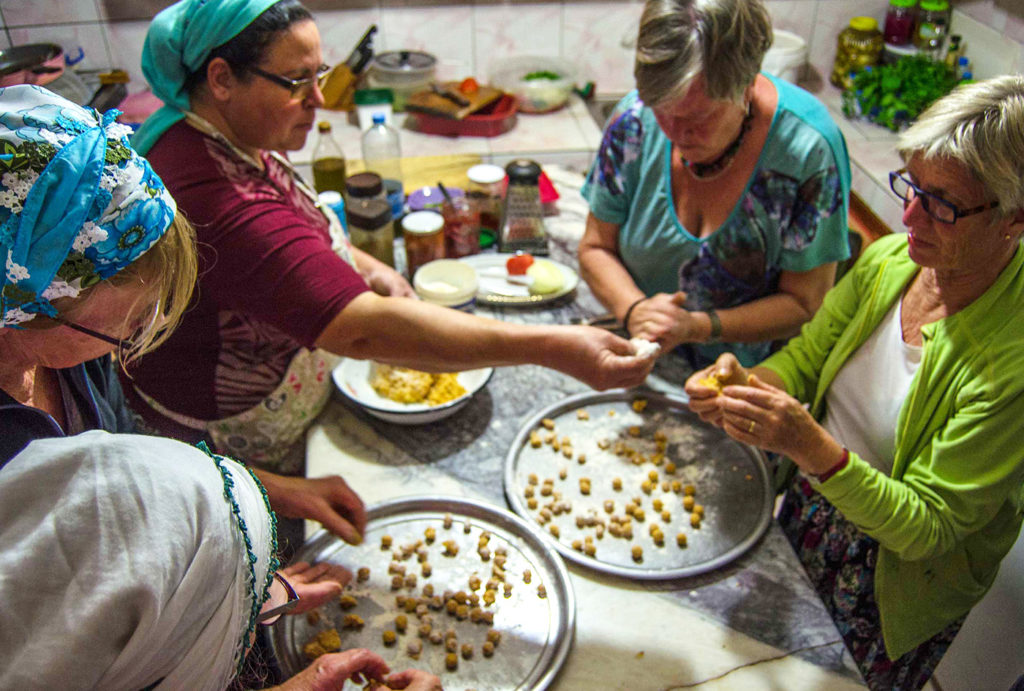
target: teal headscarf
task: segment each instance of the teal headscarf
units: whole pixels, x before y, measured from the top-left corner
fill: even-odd
[[[39,315],[58,316],[51,300],[62,297],[77,297],[81,291],[119,272],[140,257],[164,234],[177,213],[174,201],[146,160],[134,152],[129,143],[130,127],[116,122],[117,110],[101,115],[34,85],[21,85],[0,89],[0,260],[4,266],[0,284],[0,328],[16,326]]]
[[[142,70],[153,92],[165,105],[149,117],[132,138],[132,146],[144,156],[166,130],[184,117],[183,112],[190,109],[189,94],[184,90],[187,76],[200,68],[213,50],[235,37],[260,15],[280,0],[181,0],[157,14],[148,30],[142,54]]]

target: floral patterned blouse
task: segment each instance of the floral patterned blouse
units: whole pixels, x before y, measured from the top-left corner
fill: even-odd
[[[781,271],[803,272],[848,257],[847,220],[850,173],[845,141],[823,105],[807,91],[767,75],[778,91],[778,104],[763,150],[745,188],[727,220],[709,236],[700,239],[686,229],[675,212],[671,184],[671,143],[635,91],[622,98],[606,126],[601,146],[582,191],[597,219],[620,226],[618,242],[621,259],[640,289],[647,295],[685,291],[688,295],[687,309],[730,308],[776,293]],[[768,355],[770,343],[695,344],[697,362],[712,362],[721,352],[735,352],[744,365],[753,365]]]

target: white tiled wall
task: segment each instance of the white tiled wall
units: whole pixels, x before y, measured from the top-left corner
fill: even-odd
[[[323,38],[325,59],[332,63],[344,58],[369,24],[376,23],[380,29],[375,44],[378,51],[405,48],[426,50],[438,56],[440,77],[487,76],[494,58],[517,54],[557,55],[575,63],[584,80],[594,80],[600,93],[619,94],[632,88],[632,45],[643,0],[536,2],[451,2],[427,6],[411,6],[379,0],[377,5],[368,9],[317,12],[317,19]],[[122,67],[132,75],[131,91],[145,88],[138,64],[147,22],[105,22],[100,0],[0,0],[0,46],[41,41],[56,41],[72,53],[80,46],[85,52],[84,66],[93,68]],[[993,0],[954,0],[953,31],[963,34],[977,77],[1024,70],[1024,14],[1010,14]],[[778,28],[794,32],[807,40],[812,82],[815,73],[826,79],[835,53],[835,37],[853,15],[863,14],[882,19],[888,0],[767,0]]]

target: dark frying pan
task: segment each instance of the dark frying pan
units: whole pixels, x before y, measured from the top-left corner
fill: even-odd
[[[64,71],[64,57],[62,48],[56,44],[46,43],[38,44],[28,44],[0,50],[0,86],[9,86],[17,84],[32,84],[43,85],[56,80]]]

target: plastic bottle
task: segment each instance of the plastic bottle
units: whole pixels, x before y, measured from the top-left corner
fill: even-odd
[[[947,46],[945,58],[945,63],[951,70],[956,71],[960,63],[960,58],[963,57],[962,36],[954,34],[950,36]]]
[[[313,170],[314,186],[318,192],[333,190],[344,194],[346,175],[346,163],[341,147],[333,138],[330,123],[322,120],[318,125],[318,137],[313,154]]]
[[[399,135],[397,131],[386,123],[384,113],[374,113],[373,118],[373,125],[362,134],[361,145],[363,160],[367,171],[378,173],[385,182],[391,180],[402,182],[401,166],[401,149]]]

